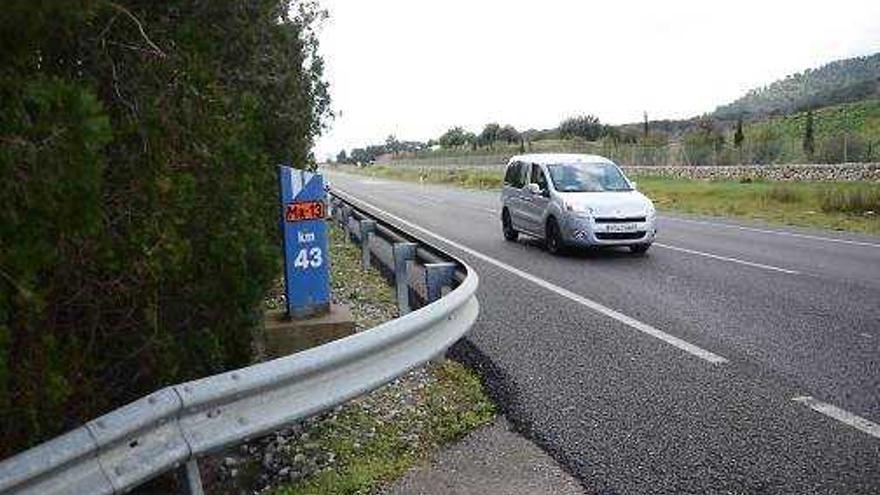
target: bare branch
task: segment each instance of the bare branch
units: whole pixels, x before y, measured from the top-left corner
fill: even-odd
[[[147,35],[142,24],[137,17],[133,15],[130,11],[121,5],[111,1],[107,4],[128,16],[137,26],[141,35],[147,44],[153,49],[154,53],[162,57],[166,57],[166,55]]]

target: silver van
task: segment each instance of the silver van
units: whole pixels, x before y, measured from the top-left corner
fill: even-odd
[[[652,201],[636,190],[635,186],[611,160],[600,156],[579,154],[530,154],[511,157],[507,165],[502,192],[502,227],[505,239],[513,242],[522,233],[544,240],[548,250],[555,255],[567,247],[612,246],[628,246],[633,253],[643,253],[648,250],[656,235],[656,213]]]

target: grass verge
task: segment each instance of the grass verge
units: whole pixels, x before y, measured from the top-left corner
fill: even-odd
[[[706,181],[649,177],[638,177],[639,189],[654,201],[658,209],[698,214],[733,217],[781,224],[875,234],[880,234],[880,184],[857,182],[764,182]]]
[[[430,453],[440,445],[456,440],[471,430],[492,421],[495,413],[495,407],[485,393],[477,375],[457,362],[446,360],[439,364],[431,364],[335,410],[313,423],[305,432],[303,441],[282,452],[294,470],[308,458],[331,458],[332,462],[323,462],[309,475],[284,486],[279,486],[268,492],[277,495],[367,494],[374,493],[418,463],[425,461]],[[343,231],[334,226],[330,230],[331,254],[331,274],[335,296],[351,306],[359,328],[367,328],[377,325],[397,313],[392,290],[375,270],[363,271],[360,267],[360,248],[345,240]]]
[[[864,182],[786,182],[754,181],[750,182],[697,180],[643,176],[635,176],[641,191],[652,199],[660,210],[748,219],[779,224],[866,233],[880,236],[880,184]],[[364,169],[347,167],[342,170],[359,174],[415,182],[427,182],[479,189],[496,189],[501,187],[502,175],[501,171],[464,168],[410,169],[397,169],[387,166],[375,166]]]

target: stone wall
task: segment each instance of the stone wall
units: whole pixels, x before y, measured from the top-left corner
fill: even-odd
[[[779,181],[867,181],[880,183],[880,163],[849,163],[845,164],[802,164],[778,165],[709,166],[622,166],[626,173],[632,176],[644,175],[698,179],[729,180],[741,180],[746,178]]]

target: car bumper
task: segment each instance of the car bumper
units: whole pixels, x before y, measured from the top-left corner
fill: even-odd
[[[608,246],[642,244],[648,244],[654,241],[657,231],[655,218],[648,218],[643,221],[639,222],[598,223],[592,218],[572,216],[565,219],[562,229],[562,235],[566,244],[574,246]]]

